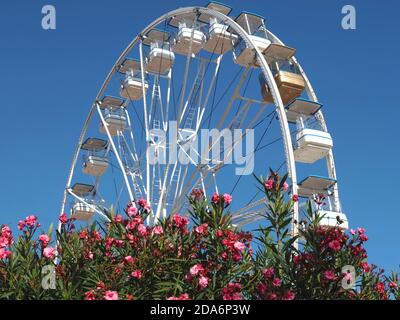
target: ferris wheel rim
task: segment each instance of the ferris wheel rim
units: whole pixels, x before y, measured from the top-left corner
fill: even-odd
[[[297,181],[296,162],[294,156],[292,145],[292,139],[288,124],[284,105],[279,91],[270,68],[264,56],[246,31],[230,17],[212,9],[195,6],[177,9],[169,12],[156,19],[140,32],[129,44],[120,55],[107,75],[91,107],[83,126],[69,172],[62,205],[61,213],[64,212],[66,200],[79,154],[80,149],[89,123],[98,104],[112,78],[117,72],[118,67],[127,56],[131,50],[139,41],[140,44],[144,34],[170,17],[195,12],[206,13],[213,17],[221,19],[237,33],[246,43],[246,44],[255,51],[258,64],[270,88],[275,107],[279,118],[281,133],[283,140],[287,168],[292,182],[292,193],[297,194]],[[317,101],[317,99],[308,78],[294,56],[292,60],[299,68],[305,80],[308,89],[307,93],[312,100]],[[330,159],[329,172],[336,176],[335,168],[333,160],[333,154],[331,150],[329,156]],[[298,221],[298,206],[295,204],[293,221]],[[279,39],[268,30],[265,30],[270,34],[279,42],[283,44]],[[323,116],[321,112],[321,117],[324,124]]]

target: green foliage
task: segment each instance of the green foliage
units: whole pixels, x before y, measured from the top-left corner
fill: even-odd
[[[189,208],[186,216],[172,215],[153,226],[146,226],[144,222],[151,212],[150,206],[142,199],[127,207],[124,216],[109,211],[109,223],[93,223],[87,227],[76,230],[73,219],[67,219],[65,215],[60,216],[61,230],[56,231],[54,248],[50,246],[52,227],[37,238],[39,226],[36,217],[30,216],[18,223],[22,233],[15,241],[8,227],[2,226],[0,237],[0,299],[231,299],[399,299],[398,274],[385,275],[375,266],[368,264],[366,252],[363,245],[367,238],[362,228],[349,234],[340,229],[340,223],[335,227],[321,227],[321,217],[318,213],[318,207],[322,197],[317,199],[317,210],[313,210],[309,201],[305,217],[306,222],[302,225],[293,220],[293,209],[298,197],[289,193],[287,174],[282,177],[270,170],[267,178],[256,177],[260,190],[265,194],[265,206],[262,225],[254,231],[255,241],[252,248],[252,234],[240,230],[233,225],[229,210],[232,196],[215,194],[209,200],[197,188],[188,196]],[[55,289],[43,285],[45,275],[41,271],[50,266],[54,268]]]

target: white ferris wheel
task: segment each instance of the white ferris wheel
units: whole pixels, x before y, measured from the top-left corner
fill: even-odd
[[[146,199],[153,209],[147,223],[151,224],[170,213],[184,211],[187,205],[187,195],[193,188],[201,188],[206,195],[221,191],[229,192],[233,186],[239,197],[249,192],[252,176],[236,176],[233,164],[227,162],[234,152],[235,142],[228,148],[222,149],[222,141],[228,139],[222,134],[200,151],[191,150],[203,129],[240,130],[243,142],[250,131],[254,129],[255,147],[251,156],[255,158],[264,151],[268,159],[263,162],[289,174],[292,194],[298,194],[302,200],[295,204],[293,230],[295,234],[304,201],[320,193],[328,195],[321,224],[335,226],[338,218],[344,222],[340,225],[347,229],[348,223],[340,205],[331,138],[315,93],[304,71],[294,56],[295,49],[287,46],[266,28],[264,18],[254,13],[242,12],[235,17],[231,16],[232,8],[218,2],[210,2],[207,6],[181,8],[167,13],[154,21],[133,39],[114,64],[96,97],[84,124],[72,162],[63,197],[61,212],[68,212],[78,220],[87,220],[97,215],[107,220],[105,213],[111,206],[117,211],[140,198]],[[232,208],[233,223],[244,226],[259,220],[265,201],[259,192]],[[276,135],[272,134],[274,123]]]

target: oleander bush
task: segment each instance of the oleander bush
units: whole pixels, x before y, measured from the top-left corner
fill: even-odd
[[[59,217],[62,227],[52,236],[52,227],[47,233],[43,232],[36,216],[29,216],[18,222],[19,236],[14,239],[11,229],[4,224],[0,229],[0,299],[83,299],[87,300],[146,299],[167,299],[171,300],[204,299],[232,300],[251,299],[285,300],[300,299],[400,299],[398,274],[387,275],[375,266],[368,263],[366,250],[362,247],[368,238],[363,228],[342,232],[339,221],[336,227],[326,228],[319,225],[318,207],[323,203],[324,196],[320,195],[315,198],[316,211],[309,202],[306,220],[300,226],[298,235],[291,236],[293,206],[298,199],[298,195],[290,195],[286,175],[281,177],[271,170],[267,178],[257,177],[260,190],[266,194],[266,205],[263,225],[251,233],[242,231],[233,225],[229,211],[232,198],[229,194],[215,194],[208,200],[200,189],[195,189],[188,195],[189,209],[186,215],[173,214],[151,227],[144,223],[151,212],[151,206],[143,199],[128,205],[123,214],[108,212],[110,222],[104,223],[94,222],[90,227],[75,229],[74,221],[63,214]]]

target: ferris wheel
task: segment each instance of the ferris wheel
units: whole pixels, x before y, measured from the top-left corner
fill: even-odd
[[[84,221],[96,216],[108,219],[106,213],[111,207],[118,212],[128,204],[144,198],[153,209],[147,223],[151,224],[171,213],[184,212],[187,205],[187,196],[195,187],[207,194],[232,190],[240,193],[237,198],[244,197],[239,205],[231,208],[234,223],[239,226],[246,226],[260,219],[266,201],[259,192],[244,201],[251,179],[251,163],[261,152],[267,152],[268,161],[274,162],[276,168],[289,174],[291,192],[303,199],[295,204],[293,219],[293,233],[297,233],[297,227],[305,200],[324,193],[328,199],[321,209],[324,215],[321,224],[334,227],[340,219],[342,228],[348,228],[348,222],[340,204],[332,146],[332,138],[328,131],[317,97],[304,71],[294,56],[296,50],[286,45],[267,29],[264,18],[254,13],[240,12],[233,16],[231,7],[212,1],[207,6],[182,8],[169,12],[155,20],[138,34],[122,53],[107,76],[86,118],[72,162],[63,197],[61,212],[70,212],[71,216]],[[242,165],[241,170],[231,161],[234,154]],[[243,158],[244,143],[249,148],[247,157]],[[207,141],[198,149],[200,137]]]

